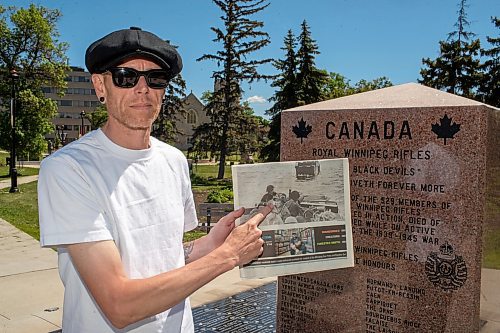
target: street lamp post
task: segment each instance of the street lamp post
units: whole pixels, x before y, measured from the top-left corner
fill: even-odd
[[[56,127],[58,142],[57,149],[59,148],[59,144],[61,144],[61,146],[65,146],[64,145],[66,139],[67,133],[64,132],[64,126],[62,125],[57,125]]]
[[[14,193],[19,191],[17,184],[16,154],[16,139],[15,126],[16,104],[16,83],[19,79],[19,75],[14,68],[13,70],[10,71],[11,77],[11,115],[10,113],[11,119],[11,148],[10,165],[11,187],[9,191],[10,193]]]
[[[84,118],[86,114],[84,110],[83,109],[80,113],[81,119],[81,135],[82,137],[85,133],[84,126]]]

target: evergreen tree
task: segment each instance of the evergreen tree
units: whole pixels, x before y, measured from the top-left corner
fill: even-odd
[[[420,72],[422,78],[419,82],[428,86],[466,97],[470,98],[474,98],[481,78],[479,54],[480,50],[480,39],[470,40],[475,34],[466,30],[470,24],[467,18],[466,9],[467,7],[466,0],[461,0],[459,5],[458,18],[455,26],[457,30],[449,33],[447,41],[440,41],[440,56],[434,60],[428,58],[422,59],[424,66]]]
[[[295,50],[297,45],[296,38],[291,30],[289,30],[284,40],[284,45],[281,49],[285,51],[285,59],[281,60],[275,60],[272,65],[280,72],[274,81],[271,86],[278,89],[275,93],[269,100],[271,102],[275,102],[273,106],[268,110],[266,112],[267,115],[274,116],[278,114],[283,110],[294,107],[298,105],[297,88],[297,56]]]
[[[297,53],[298,63],[297,83],[298,103],[300,105],[310,104],[324,100],[323,88],[327,81],[328,77],[326,73],[315,66],[315,56],[319,54],[318,47],[315,40],[312,39],[310,29],[305,20],[304,20],[301,26],[301,32],[299,36],[299,49]]]
[[[166,89],[162,107],[158,116],[153,125],[152,135],[165,142],[173,143],[180,132],[176,126],[176,121],[178,121],[180,116],[184,116],[185,112],[184,107],[184,101],[186,97],[185,91],[186,87],[185,81],[179,73],[170,82]]]
[[[10,114],[11,81],[9,77],[12,70],[16,70],[19,74],[19,82],[17,83],[16,124],[15,130],[16,134],[17,148],[19,155],[32,158],[40,158],[42,154],[47,148],[45,135],[55,130],[51,120],[57,114],[57,106],[55,102],[45,97],[42,91],[42,86],[51,86],[63,91],[66,86],[65,80],[68,69],[65,53],[68,44],[58,41],[59,36],[56,24],[61,16],[61,12],[32,4],[27,8],[20,8],[10,7],[6,9],[0,5],[0,77],[0,102],[4,112],[0,111],[0,148],[9,149],[11,145]]]
[[[269,142],[261,151],[261,158],[267,161],[279,161],[280,151],[280,139],[281,111],[298,105],[297,86],[297,62],[295,49],[297,45],[296,38],[290,28],[284,39],[284,45],[281,49],[285,51],[285,59],[281,60],[277,60],[273,62],[273,66],[280,72],[274,81],[271,86],[278,89],[275,93],[269,100],[276,103],[265,113],[272,116],[268,136]]]
[[[498,107],[500,107],[500,37],[493,38],[495,37],[488,36],[487,41],[493,46],[489,49],[481,50],[481,55],[489,57],[489,59],[485,61],[482,68],[484,72],[482,83],[480,90],[481,100],[485,103]],[[500,19],[497,17],[492,17],[491,19],[496,28],[500,28]]]
[[[205,54],[197,60],[215,60],[222,68],[213,72],[213,77],[220,86],[214,92],[213,100],[208,113],[211,118],[215,130],[213,135],[218,137],[219,165],[218,179],[222,179],[224,175],[226,157],[229,153],[228,142],[231,132],[235,133],[237,138],[238,132],[234,130],[239,124],[239,117],[244,111],[241,102],[242,91],[241,83],[245,81],[250,83],[261,78],[267,79],[269,76],[258,74],[257,67],[262,64],[267,63],[272,59],[254,60],[250,59],[251,54],[270,43],[268,34],[261,30],[263,22],[249,19],[251,16],[265,9],[269,4],[262,0],[212,0],[222,12],[223,28],[212,27],[211,29],[216,35],[214,41],[222,43],[222,49],[213,54]]]

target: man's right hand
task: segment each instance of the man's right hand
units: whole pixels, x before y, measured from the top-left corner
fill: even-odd
[[[274,206],[268,205],[258,210],[260,211],[245,223],[235,228],[229,235],[219,249],[225,250],[230,259],[235,260],[235,266],[241,266],[255,259],[262,254],[264,241],[261,238],[262,232],[258,227],[259,225],[272,210]]]

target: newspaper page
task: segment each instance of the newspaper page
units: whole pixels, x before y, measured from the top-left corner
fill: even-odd
[[[270,202],[274,205],[274,209],[258,227],[263,231],[264,249],[263,253],[259,258],[240,268],[240,277],[245,278],[260,278],[350,267],[354,267],[350,206],[350,191],[348,158],[337,159],[281,162],[232,166],[234,199],[235,210],[245,206],[245,214],[237,221],[238,225],[244,223],[257,212],[260,207]]]

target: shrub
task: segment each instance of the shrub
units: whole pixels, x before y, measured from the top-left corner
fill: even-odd
[[[212,203],[223,203],[232,202],[233,198],[233,194],[232,190],[227,188],[222,188],[224,189],[217,189],[213,190],[209,193],[207,198],[207,202]]]

